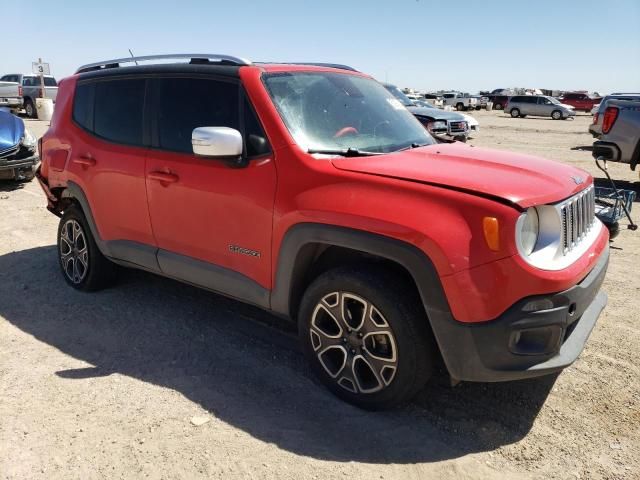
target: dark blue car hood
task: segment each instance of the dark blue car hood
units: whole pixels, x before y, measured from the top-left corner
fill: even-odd
[[[0,111],[0,152],[6,150],[19,144],[24,134],[24,130],[25,128],[23,120],[10,113]]]
[[[408,110],[416,116],[423,116],[432,118],[435,120],[458,121],[464,121],[464,117],[458,113],[445,111],[435,108],[422,107],[414,106],[407,106]]]

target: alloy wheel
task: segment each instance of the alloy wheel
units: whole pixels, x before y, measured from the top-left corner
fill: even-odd
[[[396,373],[398,364],[398,356],[396,339],[390,326],[381,313],[372,303],[357,295],[345,292],[332,292],[321,299],[314,308],[309,331],[312,348],[324,370],[344,389],[353,393],[372,393],[382,390],[391,383]]]
[[[59,251],[61,263],[64,272],[67,277],[72,283],[77,284],[81,283],[87,275],[89,264],[89,256],[86,238],[84,231],[78,221],[74,219],[69,219],[64,224],[61,230],[60,236]]]

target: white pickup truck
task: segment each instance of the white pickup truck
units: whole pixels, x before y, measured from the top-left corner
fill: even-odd
[[[478,98],[474,97],[467,93],[455,92],[450,92],[442,94],[445,106],[450,106],[454,107],[457,111],[465,111],[471,109],[476,109],[476,107],[481,105],[478,102]]]
[[[16,82],[8,82],[0,81],[0,107],[6,107],[12,110],[19,109],[23,108],[23,99],[21,90],[21,86]]]
[[[8,74],[1,77],[0,81],[13,82],[17,82],[21,87],[21,94],[23,99],[25,112],[28,117],[33,118],[37,118],[36,105],[36,98],[42,97],[42,89],[39,76],[32,74]],[[58,89],[56,79],[52,76],[48,75],[44,75],[43,79],[44,85],[44,98],[50,98],[55,103]]]

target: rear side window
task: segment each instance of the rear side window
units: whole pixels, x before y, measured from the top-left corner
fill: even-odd
[[[145,79],[119,79],[95,83],[93,131],[96,135],[113,142],[137,146],[143,144],[143,112],[145,88]]]
[[[95,84],[91,83],[89,84],[78,84],[76,87],[73,108],[73,119],[77,124],[86,130],[93,132],[93,108],[94,100]]]
[[[235,83],[209,79],[181,78],[166,78],[158,80],[157,97],[158,101],[157,112],[157,120],[158,142],[160,148],[178,152],[193,153],[191,141],[193,130],[198,127],[229,127],[239,130],[239,115],[240,111],[239,94],[239,86]]]

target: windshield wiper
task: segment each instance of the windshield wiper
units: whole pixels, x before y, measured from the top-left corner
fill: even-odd
[[[345,149],[308,149],[306,153],[313,154],[318,154],[337,155],[347,157],[357,157],[366,156],[383,155],[383,152],[375,152],[365,151],[353,148],[349,147],[351,148]]]
[[[405,151],[411,149],[418,148],[426,146],[431,145],[430,143],[419,144],[417,143],[413,143],[408,146],[394,151],[395,152]]]

